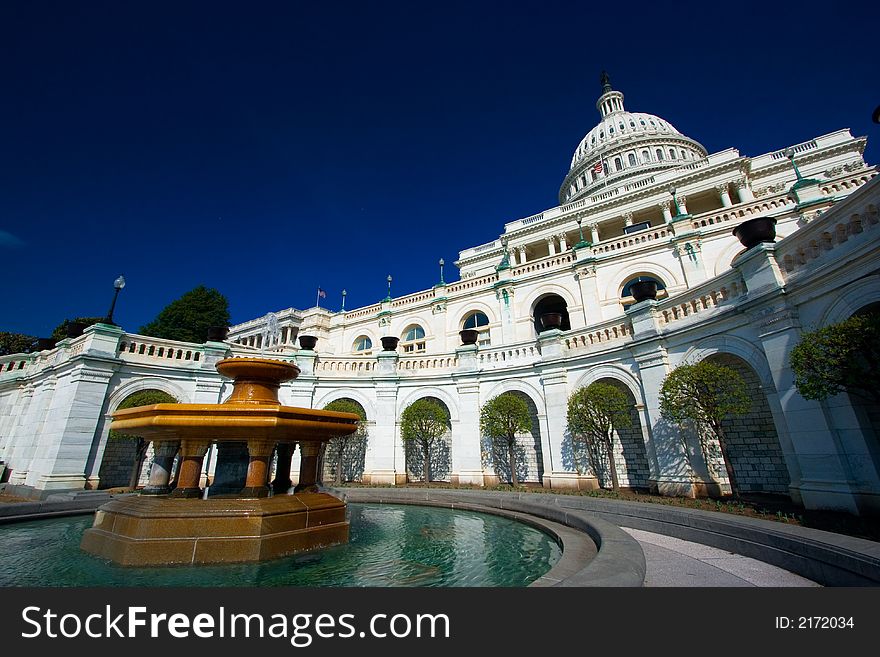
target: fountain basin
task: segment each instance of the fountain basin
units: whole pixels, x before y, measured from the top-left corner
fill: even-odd
[[[99,508],[93,527],[84,533],[81,549],[123,565],[200,564],[265,560],[348,541],[349,531],[344,501],[318,490],[316,483],[322,443],[334,437],[356,432],[359,417],[355,414],[282,406],[277,395],[281,383],[295,378],[300,370],[290,362],[258,358],[230,358],[218,362],[217,371],[234,379],[233,393],[224,404],[157,404],[116,411],[111,429],[155,442],[156,450],[147,494],[114,500]],[[204,499],[199,484],[204,457],[211,442],[223,443],[246,441],[249,459],[245,484],[235,496]],[[268,481],[270,460],[277,445],[278,469],[276,491],[287,491],[290,483],[289,470],[294,445],[298,445],[302,456],[299,483],[292,494],[270,496]],[[171,464],[179,446],[180,454],[176,488],[167,495]]]

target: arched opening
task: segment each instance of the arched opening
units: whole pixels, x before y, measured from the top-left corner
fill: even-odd
[[[357,431],[347,436],[338,436],[327,442],[324,451],[322,469],[325,482],[332,482],[339,484],[346,482],[361,481],[363,476],[368,436],[365,410],[359,402],[353,399],[344,397],[333,401],[324,406],[325,410],[355,413],[362,418]]]
[[[551,328],[557,328],[564,331],[571,329],[566,301],[560,296],[552,293],[540,297],[534,305],[532,313],[534,325],[536,333],[540,333]],[[560,319],[558,325],[556,325],[556,319]],[[554,317],[558,315],[561,317]]]
[[[355,354],[366,356],[371,354],[373,345],[371,339],[365,335],[361,335],[354,341],[353,350]]]
[[[531,397],[523,392],[514,390],[501,393],[522,399],[526,404],[531,420],[531,427],[529,431],[516,436],[515,460],[517,469],[516,473],[520,483],[536,483],[543,485],[544,470],[540,428],[537,406]],[[481,436],[481,451],[483,466],[487,470],[495,473],[499,481],[511,482],[509,460],[505,447],[485,436]]]
[[[126,488],[134,489],[147,484],[154,456],[153,443],[136,436],[127,435],[114,431],[110,431],[99,469],[99,489]],[[177,399],[162,390],[148,389],[133,393],[125,398],[116,409],[119,410],[160,403],[178,403]]]
[[[747,414],[731,417],[722,422],[726,440],[726,452],[733,469],[739,494],[762,494],[789,495],[790,476],[784,458],[770,407],[758,376],[752,366],[739,356],[725,353],[711,355],[705,360],[733,369],[742,377],[751,396],[751,408]],[[710,471],[721,484],[729,484],[724,466],[720,443],[713,439],[710,443]]]
[[[668,295],[665,284],[660,278],[654,275],[645,273],[639,273],[628,278],[621,289],[620,298],[620,302],[624,310],[628,309],[632,305],[636,302],[632,292],[633,285],[639,282],[651,281],[655,282],[657,289],[656,299],[660,299],[664,298]]]
[[[406,468],[408,481],[441,481],[450,482],[452,436],[451,415],[446,404],[436,397],[426,396],[414,401],[404,411],[401,417],[401,435],[404,443]],[[425,427],[416,425],[408,428],[407,414],[422,402],[439,408],[443,417],[444,431],[428,440],[427,435],[432,429],[430,420]]]
[[[407,327],[402,334],[400,341],[400,345],[404,353],[411,353],[424,352],[426,347],[425,332],[423,328],[416,323]]]

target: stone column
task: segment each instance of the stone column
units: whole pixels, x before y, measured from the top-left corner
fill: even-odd
[[[452,475],[459,485],[484,485],[481,457],[481,452],[479,424],[480,409],[479,390],[479,380],[474,376],[456,382],[456,390],[459,401],[459,419],[453,424],[452,439]]]
[[[552,237],[546,239],[548,246],[548,250],[550,256],[556,255],[556,250],[555,239]]]
[[[754,200],[755,198],[754,194],[751,188],[750,181],[746,178],[741,178],[735,182],[738,197],[740,202],[746,202]]]
[[[591,234],[591,241],[594,245],[600,242],[600,238],[598,226],[598,222],[593,222],[588,224]]]
[[[299,441],[301,458],[299,481],[294,490],[295,493],[306,492],[313,492],[317,490],[318,470],[318,465],[321,448],[321,441]]]
[[[201,497],[202,491],[199,485],[202,462],[210,442],[206,440],[182,440],[180,444],[180,463],[178,469],[177,486],[171,493],[173,497],[194,498]]]
[[[664,223],[668,223],[672,221],[672,216],[670,208],[670,201],[665,201],[658,204],[663,216]]]
[[[687,199],[687,195],[681,195],[676,197],[676,199],[680,212],[680,216],[689,214],[686,205]]]
[[[560,247],[560,252],[565,253],[568,249],[567,238],[564,232],[558,236]]]
[[[526,246],[521,246],[517,248],[519,255],[519,264],[522,265],[526,264],[527,260]]]
[[[268,478],[269,461],[275,445],[274,441],[257,439],[248,441],[249,462],[245,484],[241,492],[241,497],[254,498],[266,497],[269,495]]]
[[[626,227],[632,226],[633,224],[633,214],[632,212],[628,212],[624,214],[624,223]]]
[[[272,492],[277,495],[286,494],[292,485],[290,474],[291,470],[291,460],[295,447],[295,443],[279,443],[276,448],[277,454],[277,462],[275,478],[272,483]]]
[[[732,204],[727,183],[715,185],[715,190],[719,193],[720,199],[723,207],[730,207]]]
[[[154,453],[154,459],[151,467],[148,484],[141,492],[145,495],[164,495],[171,492],[170,483],[174,458],[180,446],[180,441],[159,441],[153,443]]]

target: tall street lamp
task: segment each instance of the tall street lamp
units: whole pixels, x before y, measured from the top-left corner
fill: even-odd
[[[445,285],[444,276],[443,270],[445,262],[443,258],[441,258],[440,260],[439,258],[440,274],[440,285]]]
[[[103,323],[107,324],[114,325],[113,318],[113,314],[119,293],[125,285],[125,279],[121,274],[114,282],[115,293],[108,313]]]

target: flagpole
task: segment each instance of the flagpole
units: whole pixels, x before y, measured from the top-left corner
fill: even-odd
[[[316,297],[316,307],[320,307],[319,303],[320,297],[320,286],[318,286]]]

